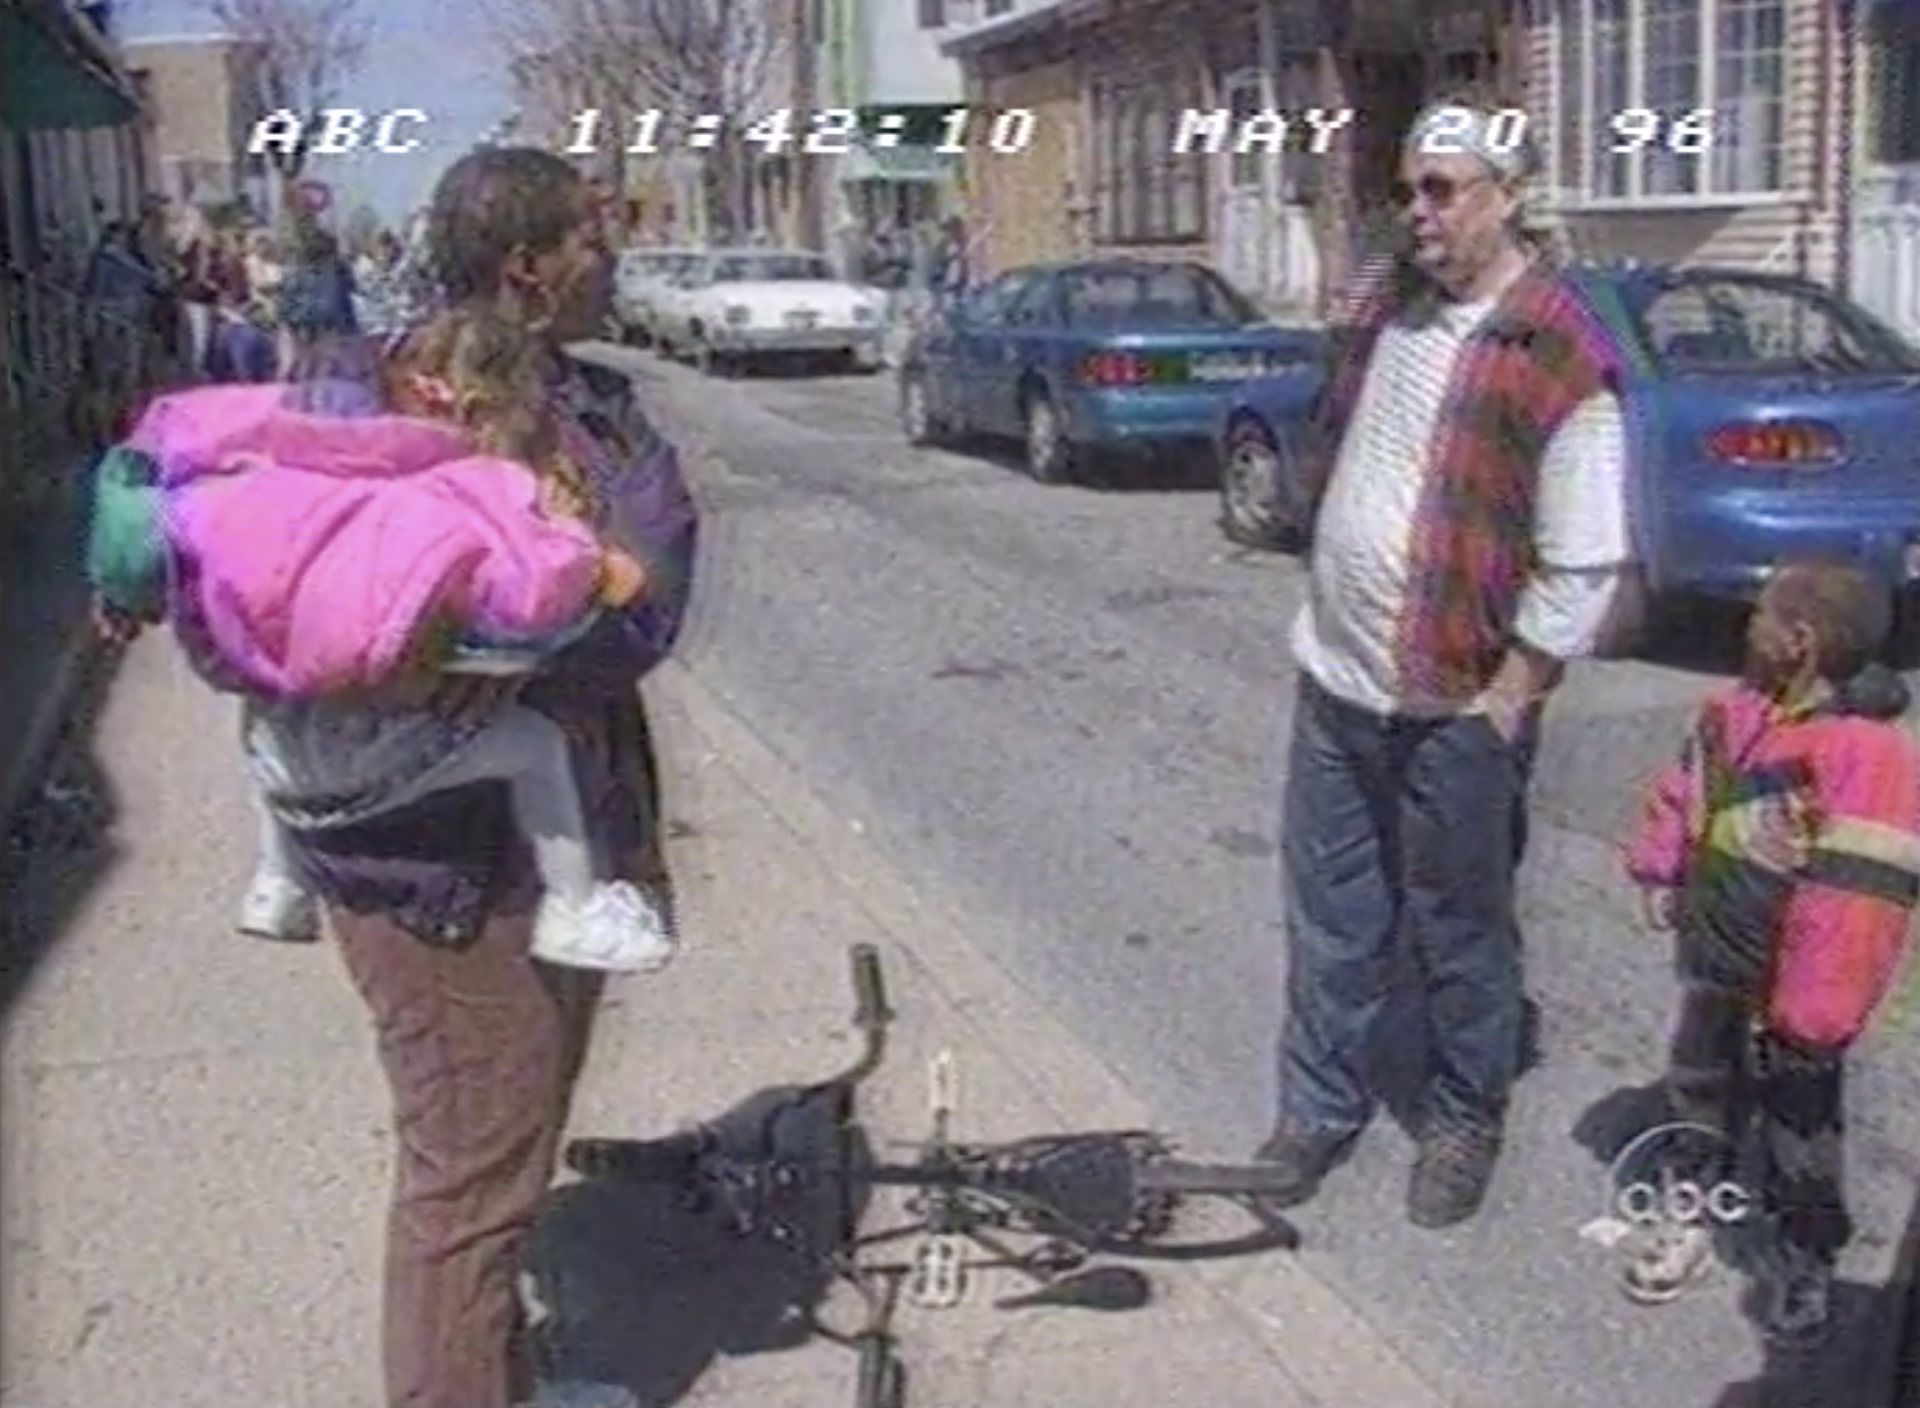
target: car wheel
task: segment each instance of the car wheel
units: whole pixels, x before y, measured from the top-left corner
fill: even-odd
[[[1304,534],[1305,507],[1300,503],[1299,471],[1288,448],[1262,423],[1249,417],[1230,427],[1220,457],[1219,471],[1222,531],[1229,540],[1241,546],[1266,549],[1296,546]]]
[[[1037,482],[1047,484],[1065,483],[1073,470],[1072,446],[1067,438],[1057,410],[1044,390],[1036,388],[1027,397],[1024,411],[1025,429],[1025,463],[1028,474]]]

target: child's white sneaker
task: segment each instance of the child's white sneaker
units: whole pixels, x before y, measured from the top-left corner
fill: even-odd
[[[543,897],[536,919],[532,952],[535,958],[555,965],[623,973],[652,973],[666,966],[677,951],[677,944],[656,904],[639,888],[623,880],[597,885],[584,905],[549,893]]]
[[[318,941],[321,931],[319,908],[311,894],[296,882],[286,876],[262,871],[253,878],[242,900],[237,927],[242,934],[278,942],[307,943]]]

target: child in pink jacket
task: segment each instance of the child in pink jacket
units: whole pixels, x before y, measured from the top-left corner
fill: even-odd
[[[449,720],[423,706],[369,708],[369,697],[424,698],[440,674],[522,675],[587,631],[601,609],[628,604],[648,585],[636,559],[595,536],[558,428],[545,412],[538,344],[503,319],[449,314],[410,340],[385,389],[386,413],[367,392],[364,405],[315,414],[289,403],[288,387],[214,388],[160,400],[128,442],[157,462],[176,628],[192,628],[250,699],[275,701],[249,708],[245,740],[267,811],[260,860],[241,912],[243,931],[282,940],[317,936],[317,908],[294,870],[284,831],[356,824],[440,791],[487,779],[506,782],[544,881],[533,955],[555,964],[613,971],[653,971],[669,961],[676,945],[652,899],[630,883],[598,879],[567,741],[558,726],[532,709],[513,704],[479,722]]]
[[[1909,699],[1899,676],[1873,662],[1891,627],[1888,591],[1851,565],[1783,565],[1762,592],[1751,620],[1744,679],[1705,702],[1677,762],[1654,781],[1643,826],[1627,848],[1627,871],[1644,892],[1651,922],[1676,934],[1682,1001],[1666,1079],[1674,1114],[1713,1133],[1719,1167],[1689,1174],[1740,1181],[1734,1153],[1751,1139],[1760,1145],[1761,1323],[1771,1340],[1797,1346],[1825,1331],[1835,1260],[1852,1235],[1841,1173],[1845,1057],[1893,982],[1920,889],[1920,756],[1899,721]],[[1706,1262],[1708,1235],[1697,1224],[1656,1242],[1625,1271],[1628,1292],[1644,1302],[1672,1298]]]

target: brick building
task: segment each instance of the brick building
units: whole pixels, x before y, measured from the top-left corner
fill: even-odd
[[[1279,309],[1313,309],[1338,284],[1365,217],[1383,209],[1400,136],[1427,92],[1465,80],[1492,81],[1516,96],[1547,162],[1537,201],[1582,255],[1783,267],[1846,282],[1856,218],[1881,220],[1864,166],[1851,158],[1888,125],[1873,96],[1889,86],[1873,77],[1901,58],[1873,28],[1851,33],[1833,0],[1209,0],[1002,0],[999,13],[950,33],[946,48],[966,64],[971,100],[993,108],[1029,108],[1037,117],[1033,146],[1018,156],[975,150],[969,157],[969,188],[991,267],[1097,249],[1206,257]],[[1176,113],[1187,106],[1236,112],[1352,107],[1357,119],[1325,156],[1175,155]],[[1707,139],[1689,145],[1682,121],[1707,112]]]
[[[949,36],[947,48],[967,66],[970,100],[992,109],[1026,108],[1035,114],[1033,143],[1017,156],[976,149],[969,156],[968,190],[991,266],[1094,249],[1209,258],[1273,305],[1292,311],[1311,310],[1344,261],[1364,210],[1382,202],[1398,139],[1429,87],[1444,82],[1524,76],[1527,32],[1510,0],[1377,0],[1348,5],[1300,0],[1149,0],[1122,6],[1110,0],[1033,0]],[[1174,141],[1181,109],[1228,110],[1240,119],[1264,108],[1299,114],[1315,107],[1355,107],[1358,117],[1323,156],[1309,151],[1303,135],[1289,156],[1177,153]]]
[[[260,211],[265,211],[267,170],[264,157],[246,153],[250,131],[266,110],[257,72],[261,57],[258,47],[230,37],[210,36],[129,41],[125,46],[128,63],[140,77],[152,115],[152,136],[148,152],[150,184],[154,190],[177,203],[206,206],[246,199]]]

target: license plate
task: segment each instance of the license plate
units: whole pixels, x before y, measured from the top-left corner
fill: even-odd
[[[1192,357],[1190,364],[1190,376],[1197,381],[1232,381],[1252,379],[1263,374],[1265,367],[1262,359],[1236,354],[1203,354]]]
[[[786,318],[786,325],[791,328],[800,329],[810,329],[818,325],[819,315],[811,310],[797,310],[787,313]]]

